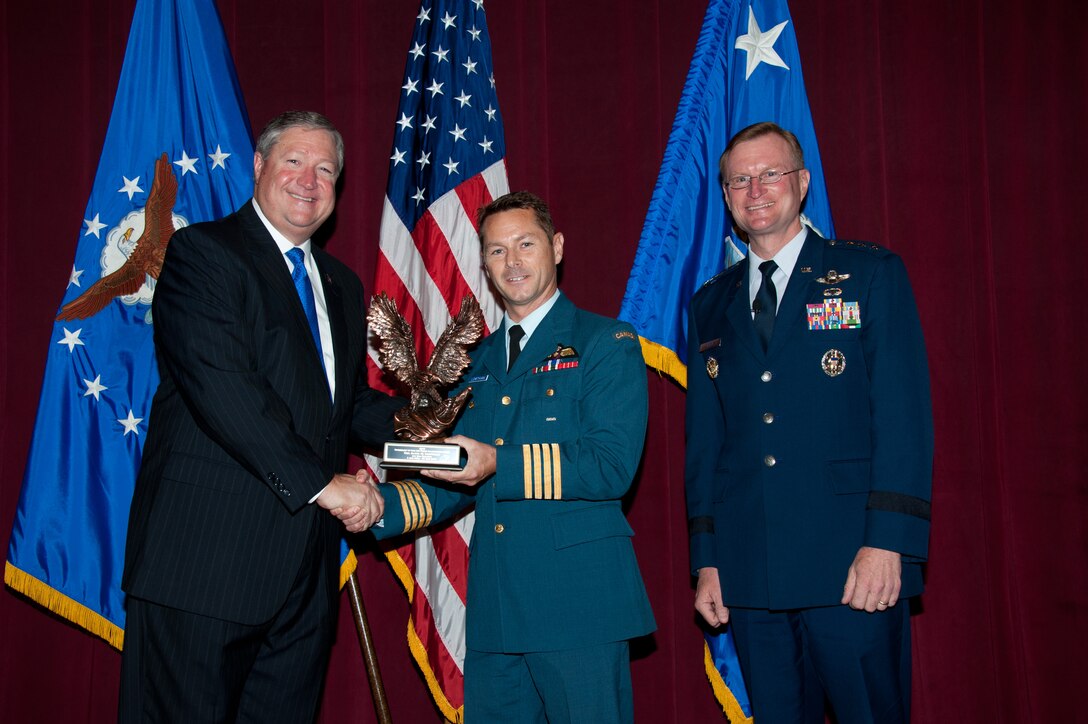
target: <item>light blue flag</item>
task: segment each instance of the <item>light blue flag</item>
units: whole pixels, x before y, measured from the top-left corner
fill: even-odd
[[[786,0],[710,0],[646,219],[619,315],[640,333],[646,363],[686,385],[687,313],[690,299],[701,284],[744,256],[746,249],[733,235],[719,180],[718,160],[730,137],[743,128],[759,121],[773,121],[794,133],[801,143],[811,181],[802,215],[824,236],[834,236],[834,231],[816,138],[804,86],[796,38]]]
[[[11,587],[121,648],[125,618],[121,581],[129,508],[152,400],[159,378],[154,356],[150,305],[164,249],[174,228],[223,216],[239,208],[252,194],[252,139],[231,56],[213,0],[138,0],[103,152],[78,237],[74,263],[63,297],[63,305],[52,330],[40,402],[5,567],[5,581]]]
[[[619,316],[639,332],[646,362],[686,386],[687,319],[689,302],[702,283],[742,258],[748,251],[733,233],[719,178],[718,160],[730,137],[747,125],[770,120],[793,132],[801,143],[812,182],[802,211],[805,221],[826,237],[835,236],[822,166],[802,75],[797,43],[786,0],[710,0],[646,219]],[[751,713],[731,631],[728,626],[722,634],[706,634],[705,664],[715,693],[731,721],[748,721]]]

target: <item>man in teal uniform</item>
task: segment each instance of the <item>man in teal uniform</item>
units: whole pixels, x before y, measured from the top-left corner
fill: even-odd
[[[823,724],[825,695],[840,724],[909,722],[910,686],[910,626],[907,599],[922,593],[922,563],[927,556],[933,440],[926,356],[919,319],[903,263],[894,253],[870,243],[824,239],[802,225],[799,212],[810,181],[796,137],[770,122],[742,129],[728,144],[720,162],[725,199],[735,225],[748,235],[749,257],[708,282],[692,299],[689,327],[686,480],[692,566],[698,577],[695,608],[714,627],[731,621],[756,720],[763,724]]]
[[[473,395],[449,441],[464,446],[469,458],[463,472],[423,471],[450,485],[408,480],[381,486],[385,500],[384,526],[371,529],[382,539],[447,519],[475,502],[476,518],[470,546],[465,673],[466,722],[582,722],[597,724],[633,721],[628,640],[656,629],[631,542],[633,533],[620,507],[640,461],[647,420],[647,386],[638,338],[629,325],[577,309],[557,288],[557,266],[563,255],[564,235],[555,232],[547,205],[533,194],[519,192],[500,197],[480,211],[478,227],[486,273],[505,302],[503,325],[481,343],[463,380]]]

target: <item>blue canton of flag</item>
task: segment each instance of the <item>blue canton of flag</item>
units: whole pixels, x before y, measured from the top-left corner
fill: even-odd
[[[435,3],[421,8],[415,27],[398,113],[397,128],[387,188],[388,197],[406,228],[413,229],[432,203],[505,156],[505,146],[502,121],[499,111],[491,62],[490,42],[484,23],[481,0],[473,3]]]
[[[6,584],[121,648],[125,617],[121,578],[130,502],[158,374],[154,356],[151,303],[164,252],[174,228],[223,216],[237,209],[252,193],[252,140],[231,57],[213,0],[138,0],[115,101],[61,309],[53,327],[39,407],[5,566]]]
[[[802,76],[800,56],[786,0],[710,0],[646,218],[619,317],[631,323],[640,335],[646,363],[686,385],[687,315],[690,299],[702,283],[745,256],[746,248],[733,235],[720,184],[718,160],[730,137],[743,128],[759,121],[774,121],[799,138],[812,177],[802,217],[825,237],[835,236],[820,157]]]

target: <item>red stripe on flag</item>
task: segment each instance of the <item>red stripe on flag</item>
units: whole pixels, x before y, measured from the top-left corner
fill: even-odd
[[[419,220],[411,235],[423,260],[424,266],[442,295],[451,317],[459,311],[461,300],[464,296],[472,294],[472,290],[464,279],[450,245],[429,210]]]
[[[467,577],[469,557],[468,546],[461,534],[453,525],[431,530],[431,537],[437,559],[451,585],[463,602],[467,602]]]
[[[477,215],[479,210],[488,204],[493,200],[482,174],[478,174],[456,187],[456,194],[460,199],[474,230],[478,233]]]

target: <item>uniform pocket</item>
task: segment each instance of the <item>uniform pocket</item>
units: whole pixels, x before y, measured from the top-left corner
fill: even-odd
[[[613,537],[632,537],[634,533],[618,505],[604,504],[566,512],[553,516],[552,523],[555,545],[557,550],[601,539]]]

